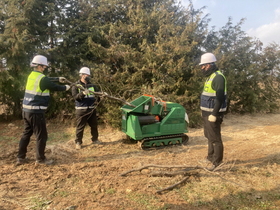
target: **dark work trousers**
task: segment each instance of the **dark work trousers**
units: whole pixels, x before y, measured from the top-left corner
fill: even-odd
[[[91,130],[91,140],[94,141],[98,140],[98,130],[97,126],[98,126],[97,122],[96,109],[76,109],[76,118],[77,122],[76,131],[76,136],[75,143],[79,143],[81,144],[84,142],[82,141],[83,137],[84,129],[87,123],[90,126]]]
[[[216,122],[209,122],[208,120],[208,116],[204,116],[203,118],[204,124],[204,135],[208,140],[208,154],[207,159],[217,166],[222,162],[223,158],[223,153],[224,149],[222,140],[221,135],[221,124],[223,120],[223,116],[217,116],[217,118]]]
[[[44,113],[34,113],[24,112],[23,110],[22,117],[23,115],[24,125],[24,131],[20,140],[19,145],[18,158],[26,158],[27,149],[27,145],[28,147],[30,141],[30,137],[31,137],[34,132],[34,134],[36,138],[36,160],[41,161],[45,160],[45,150],[46,144],[48,137],[45,118]]]

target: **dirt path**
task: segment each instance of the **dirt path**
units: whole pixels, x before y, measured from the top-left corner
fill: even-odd
[[[245,116],[226,116],[222,128],[222,132],[225,150],[224,164],[219,171],[212,173],[202,170],[195,170],[187,182],[170,191],[157,195],[157,190],[167,187],[181,180],[182,176],[171,177],[163,176],[149,176],[152,171],[162,172],[167,169],[146,169],[140,172],[134,172],[124,177],[119,176],[123,172],[149,164],[168,165],[207,166],[200,161],[206,156],[207,145],[202,129],[190,129],[189,134],[190,139],[187,145],[167,147],[163,149],[146,151],[140,150],[136,144],[128,144],[123,142],[125,135],[121,132],[106,128],[100,128],[100,140],[104,143],[101,145],[89,145],[90,138],[86,134],[84,148],[78,151],[74,149],[74,128],[66,128],[66,124],[48,124],[50,139],[47,146],[47,157],[55,159],[55,166],[34,166],[34,154],[35,142],[30,142],[28,154],[29,162],[21,166],[14,166],[18,141],[22,131],[22,122],[18,121],[10,124],[0,123],[0,144],[1,148],[0,159],[0,210],[21,209],[51,209],[55,210],[77,209],[81,210],[94,209],[108,210],[127,209],[224,209],[228,207],[235,209],[242,207],[251,207],[251,209],[277,209],[280,205],[280,114],[270,114],[266,115]],[[86,128],[85,134],[89,133]]]

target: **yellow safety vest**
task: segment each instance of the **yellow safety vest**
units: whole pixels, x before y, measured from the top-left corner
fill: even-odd
[[[227,107],[226,100],[227,91],[226,84],[226,79],[224,75],[219,71],[216,71],[209,76],[204,85],[203,91],[201,95],[201,99],[200,106],[201,110],[211,112],[213,111],[215,105],[216,91],[212,89],[212,83],[214,79],[218,74],[223,76],[225,80],[225,91],[224,89],[225,96],[225,100],[222,105],[222,106],[219,111],[220,112],[225,112]]]
[[[45,75],[40,72],[34,71],[32,71],[27,80],[27,81],[23,103],[23,110],[29,112],[42,112],[47,109],[49,101],[50,95],[50,91],[47,89],[43,91],[40,88],[40,82],[43,77],[45,77]]]
[[[75,104],[75,109],[86,109],[90,108],[90,109],[94,108],[95,97],[93,93],[90,93],[86,95],[82,101],[77,101],[76,99]],[[95,92],[93,91],[95,91],[94,87],[89,87],[88,90]],[[78,88],[80,93],[81,92],[84,91]],[[77,86],[81,86],[83,85],[79,85]]]

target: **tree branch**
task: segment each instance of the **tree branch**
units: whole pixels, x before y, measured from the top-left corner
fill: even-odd
[[[192,167],[194,166],[177,165],[155,165],[152,164],[148,165],[138,168],[130,170],[121,174],[120,175],[120,176],[124,176],[132,172],[136,171],[140,171],[144,169],[151,168],[149,167],[160,168],[184,168],[184,171],[189,171],[197,169],[203,169],[203,167],[198,166]]]
[[[164,191],[173,189],[177,186],[186,181],[192,176],[199,174],[197,173],[190,173],[188,172],[194,170],[198,169],[202,169],[209,173],[213,174],[224,180],[237,185],[243,188],[245,188],[243,186],[239,184],[228,180],[223,177],[217,173],[215,173],[215,171],[221,168],[225,163],[221,163],[216,169],[212,171],[209,171],[207,168],[199,166],[195,166],[175,165],[157,165],[151,164],[147,165],[134,169],[127,171],[119,175],[121,176],[125,176],[130,173],[137,171],[142,171],[140,170],[151,168],[151,167],[156,168],[182,168],[182,169],[172,172],[164,172],[158,171],[154,173],[150,174],[150,176],[168,176],[170,177],[178,175],[182,175],[183,177],[183,179],[175,184],[163,189],[156,191],[156,193],[160,193]]]
[[[190,178],[190,176],[186,176],[188,177],[185,177],[180,181],[176,183],[175,184],[170,186],[166,188],[164,188],[160,190],[156,191],[156,193],[160,194],[162,192],[167,190],[171,190],[175,188],[177,186],[186,181]]]

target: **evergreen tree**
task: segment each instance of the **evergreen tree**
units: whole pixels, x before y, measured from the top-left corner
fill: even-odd
[[[188,10],[186,10],[172,0],[158,1],[140,1],[113,1],[108,5],[101,4],[95,8],[95,14],[102,14],[96,22],[94,26],[95,30],[100,32],[102,39],[89,38],[90,51],[96,56],[99,63],[95,62],[92,66],[94,67],[94,76],[102,86],[114,95],[128,100],[132,100],[143,94],[151,94],[164,100],[182,103],[191,113],[193,110],[193,102],[198,102],[198,89],[193,87],[194,66],[197,58],[201,53],[199,49],[199,43],[201,43],[206,33],[202,28],[206,28],[207,20],[201,18],[201,11],[193,9],[191,4]],[[110,102],[106,111],[111,117],[112,113],[116,113],[120,105]],[[106,39],[101,43],[98,41]]]
[[[218,65],[227,78],[228,86],[229,112],[247,112],[272,111],[277,109],[277,104],[279,77],[279,46],[275,44],[263,49],[260,41],[249,37],[241,28],[244,19],[234,26],[230,18],[227,24],[219,30],[212,29],[208,32],[209,17],[203,13],[204,8],[194,9],[191,1],[187,8],[183,7],[175,0],[35,0],[29,0],[21,1],[12,0],[0,2],[0,57],[1,61],[0,82],[0,102],[9,107],[8,111],[16,115],[20,113],[20,105],[27,76],[30,71],[29,64],[34,54],[44,54],[51,63],[48,76],[64,76],[71,81],[78,79],[78,70],[83,66],[91,67],[94,82],[99,84],[102,90],[107,92],[114,96],[129,101],[133,100],[143,94],[149,94],[166,101],[172,101],[182,104],[190,115],[191,125],[197,124],[200,118],[199,101],[199,96],[202,90],[204,78],[200,76],[199,59],[204,52],[213,52],[218,57]],[[104,121],[116,126],[120,125],[120,102],[106,100],[98,107]],[[62,103],[52,103],[47,116],[56,116],[64,110],[70,113],[74,110],[74,102],[68,93],[56,93],[51,96]]]
[[[49,26],[51,18],[50,13],[51,11],[49,6],[53,4],[52,0],[29,0],[21,1],[12,0],[8,1],[0,1],[1,21],[0,48],[0,59],[2,60],[2,64],[5,68],[5,70],[0,72],[0,93],[1,91],[0,101],[7,106],[6,112],[17,116],[21,116],[21,101],[23,97],[25,85],[27,77],[30,72],[30,68],[29,65],[33,56],[36,54],[45,54],[48,58],[48,49],[50,48],[49,41],[50,35]]]
[[[20,102],[22,98],[25,80],[24,79],[27,70],[26,65],[30,62],[30,58],[34,51],[34,43],[40,44],[42,40],[38,37],[40,32],[36,26],[37,16],[36,18],[37,12],[32,10],[34,1],[20,1],[13,0],[9,1],[0,1],[1,21],[0,48],[0,59],[4,62],[5,70],[0,72],[0,93],[1,91],[0,99],[1,103],[7,105],[7,114],[11,113],[15,115],[20,115],[21,111]],[[38,8],[39,0],[38,2],[37,6]]]
[[[270,93],[269,89],[264,88],[265,82],[262,82],[267,74],[263,68],[265,66],[269,68],[269,63],[273,61],[272,67],[275,67],[275,58],[271,59],[266,59],[267,55],[262,54],[261,51],[262,44],[257,40],[250,38],[245,32],[241,30],[241,26],[245,20],[241,20],[237,25],[233,25],[230,17],[227,24],[218,31],[212,31],[209,33],[205,43],[205,47],[206,51],[214,52],[218,58],[218,65],[225,75],[227,79],[228,87],[228,108],[230,112],[246,113],[265,112],[263,111],[275,110],[276,101],[271,99],[276,96]],[[260,62],[261,60],[266,61],[265,63]],[[273,101],[275,103],[268,103],[269,101]],[[276,54],[272,53],[276,56]]]

